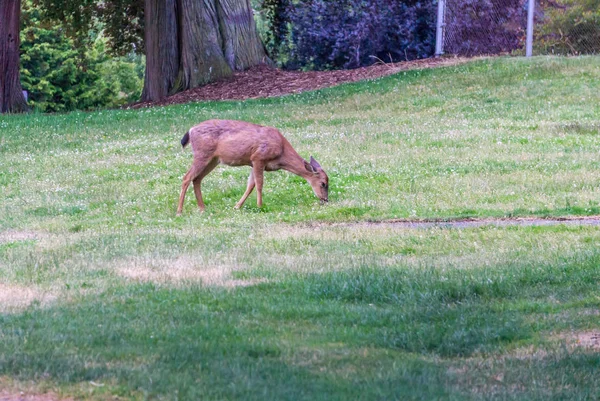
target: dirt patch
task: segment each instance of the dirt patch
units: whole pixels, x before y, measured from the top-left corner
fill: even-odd
[[[116,266],[116,270],[117,274],[135,281],[171,284],[201,283],[206,286],[215,286],[232,288],[235,287],[255,285],[263,281],[256,279],[246,280],[232,279],[232,272],[242,270],[242,268],[234,264],[223,264],[217,265],[205,263],[201,260],[197,260],[187,257],[181,257],[173,260],[163,259],[155,259],[135,258],[124,261]]]
[[[264,65],[258,66],[242,72],[237,72],[230,78],[176,94],[157,102],[141,102],[127,106],[127,108],[136,108],[187,103],[197,101],[222,100],[241,100],[255,98],[273,97],[313,90],[334,86],[344,83],[370,79],[374,79],[406,70],[419,69],[462,64],[474,58],[432,58],[426,59],[395,63],[381,63],[366,67],[349,70],[323,71],[286,71]]]
[[[550,218],[510,218],[488,219],[467,219],[447,221],[439,220],[441,221],[401,221],[403,220],[389,222],[390,224],[399,225],[405,225],[412,228],[427,228],[431,227],[454,228],[465,228],[487,226],[498,226],[502,227],[511,226],[536,226],[571,225],[585,225],[600,226],[600,216],[587,216],[583,217],[571,216],[566,217]]]
[[[496,226],[500,227],[515,226],[541,226],[566,225],[579,225],[600,226],[600,216],[566,216],[562,217],[525,217],[503,218],[470,218],[450,220],[438,219],[424,219],[420,220],[398,219],[374,221],[343,223],[319,223],[319,225],[338,226],[383,226],[387,225],[395,227],[408,228],[465,228],[488,226]]]
[[[41,290],[35,286],[29,287],[14,285],[0,283],[0,311],[7,311],[20,310],[26,308],[34,302],[38,302],[43,305],[45,305],[56,299],[56,295],[50,292]]]

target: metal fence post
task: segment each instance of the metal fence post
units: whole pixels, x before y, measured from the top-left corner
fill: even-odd
[[[445,24],[444,22],[445,10],[445,0],[438,0],[438,9],[436,27],[436,45],[435,56],[437,57],[441,56],[444,52],[443,43],[444,37],[443,32]]]
[[[533,40],[534,18],[535,4],[535,0],[528,0],[528,12],[527,25],[526,48],[526,57],[532,57]]]

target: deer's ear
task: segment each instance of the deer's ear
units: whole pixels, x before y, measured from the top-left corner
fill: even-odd
[[[319,163],[311,156],[310,159],[310,164],[314,169],[315,171],[321,169],[321,167]]]
[[[310,173],[315,173],[316,171],[316,170],[311,164],[306,161],[304,161],[304,165],[307,171],[312,172]]]

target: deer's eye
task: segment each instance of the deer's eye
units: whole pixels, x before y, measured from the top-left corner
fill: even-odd
[[[321,187],[325,188],[327,185],[326,183],[321,183]]]

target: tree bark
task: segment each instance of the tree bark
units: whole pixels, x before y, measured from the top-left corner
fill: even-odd
[[[0,0],[0,113],[13,113],[27,111],[28,107],[22,91],[19,69],[20,67],[19,48],[20,44],[19,32],[20,26],[20,0]]]
[[[263,45],[258,35],[249,0],[145,0],[146,77],[141,101],[157,101],[171,94],[206,84],[232,75],[234,70],[243,70],[261,63],[270,63]],[[176,10],[173,16],[169,13],[172,9]]]
[[[142,100],[160,100],[169,94],[177,77],[180,65],[179,59],[178,32],[177,0],[145,0],[145,35],[146,65],[144,85],[142,96]]]
[[[224,59],[222,48],[222,39],[218,25],[217,11],[213,0],[179,0],[181,4],[180,13],[181,28],[180,32],[181,66],[179,77],[173,92],[181,91],[202,85],[231,75],[232,71]]]
[[[251,7],[250,0],[212,0],[216,3],[217,9],[219,27],[223,40],[223,51],[226,60],[231,69],[240,71],[261,63],[267,62],[267,56],[264,46],[259,37]]]

